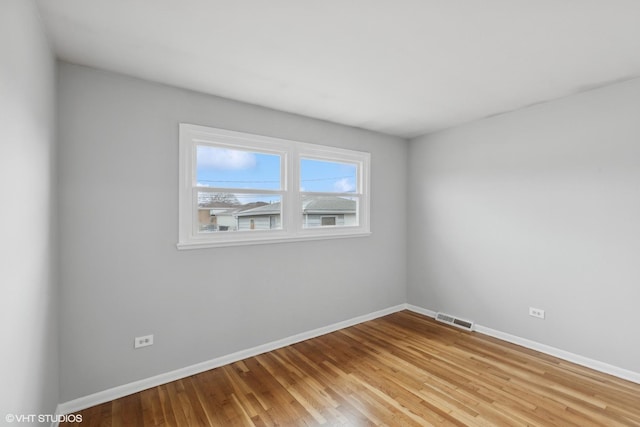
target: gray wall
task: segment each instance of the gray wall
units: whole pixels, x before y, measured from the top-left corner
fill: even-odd
[[[0,147],[0,236],[2,240],[0,247],[0,334],[2,363],[0,369],[0,424],[7,414],[53,414],[58,402],[57,271],[55,229],[56,213],[55,158],[55,63],[40,25],[36,9],[30,0],[1,0],[0,5],[0,128],[2,132]]]
[[[61,266],[61,400],[64,401],[179,368],[406,302],[406,227],[398,215],[406,204],[407,141],[396,138],[160,85],[65,63],[59,65]],[[372,152],[372,237],[185,251],[176,250],[178,223],[178,126],[179,121]],[[155,333],[155,346],[133,350],[134,336]],[[149,218],[150,207],[156,214]]]
[[[410,144],[408,216],[410,225],[408,302],[413,304],[470,318],[482,325],[536,341],[640,373],[640,342],[636,326],[640,323],[640,153],[640,80],[635,80],[491,118],[414,140]],[[541,320],[528,316],[528,306],[546,309],[547,319]]]

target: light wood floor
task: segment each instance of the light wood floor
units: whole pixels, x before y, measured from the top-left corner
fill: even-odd
[[[160,425],[172,426],[247,425],[264,426],[351,425],[355,426],[376,425],[402,426],[423,425],[519,426],[524,425],[549,426],[640,426],[640,385],[603,374],[539,353],[485,336],[454,329],[412,312],[403,311],[138,393],[82,411],[83,426]]]

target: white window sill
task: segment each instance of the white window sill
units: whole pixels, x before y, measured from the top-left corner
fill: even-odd
[[[264,237],[248,240],[233,239],[227,240],[207,240],[188,242],[179,242],[176,246],[178,250],[187,250],[226,247],[268,244],[286,243],[307,241],[350,238],[363,237],[367,237],[373,234],[369,231],[348,231],[348,232],[325,234],[324,233],[302,234],[290,237]]]

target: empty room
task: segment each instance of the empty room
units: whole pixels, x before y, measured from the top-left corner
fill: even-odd
[[[1,295],[0,425],[193,426],[370,426],[640,426],[640,83],[640,2],[627,0],[559,1],[426,1],[0,0],[0,177]]]

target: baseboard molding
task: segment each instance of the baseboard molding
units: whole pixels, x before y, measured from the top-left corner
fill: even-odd
[[[417,306],[409,304],[406,304],[406,309],[426,316],[428,317],[435,318],[437,312]]]
[[[60,414],[68,414],[154,387],[248,358],[329,333],[407,309],[407,303],[395,306],[312,330],[220,357],[172,371],[112,388],[59,404],[56,412]]]
[[[55,420],[51,422],[51,427],[57,427],[59,426],[59,422],[58,419],[63,415],[60,411],[60,405],[57,405],[56,409],[54,413]]]
[[[621,368],[602,362],[582,356],[560,349],[534,341],[489,328],[481,325],[475,324],[474,328],[476,332],[486,335],[527,348],[537,351],[604,373],[629,381],[640,384],[640,373]],[[434,318],[437,312],[413,305],[407,304],[406,308],[411,311],[430,317]]]
[[[516,336],[476,324],[476,331],[483,334],[547,354],[594,370],[636,383],[640,384],[640,373],[628,370],[596,360],[537,342]]]

